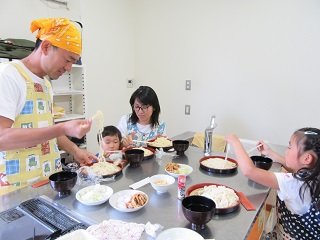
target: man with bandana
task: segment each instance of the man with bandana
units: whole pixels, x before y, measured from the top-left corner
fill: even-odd
[[[98,160],[96,156],[79,147],[69,140],[66,136],[81,138],[91,129],[92,120],[76,120],[63,122],[55,125],[53,119],[53,94],[52,87],[46,76],[54,81],[67,71],[71,72],[72,64],[79,60],[82,48],[80,32],[74,24],[65,18],[46,18],[32,21],[30,28],[33,33],[37,30],[35,50],[28,56],[22,60],[0,64],[0,182],[0,194],[12,191],[45,179],[54,172],[61,171],[61,162],[59,150],[64,150],[75,158],[81,164],[89,163],[94,159]]]

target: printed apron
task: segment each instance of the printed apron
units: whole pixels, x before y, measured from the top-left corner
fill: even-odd
[[[56,138],[31,147],[0,152],[3,156],[5,162],[0,162],[0,195],[19,189],[48,178],[53,173],[61,170],[62,168],[61,161]],[[51,88],[51,85],[47,79],[45,79],[45,85],[38,84],[33,82],[30,76],[24,71],[20,65],[13,63],[9,63],[14,65],[25,79],[27,88],[27,95],[25,105],[21,112],[14,121],[12,128],[39,128],[53,125],[53,118],[52,116],[53,106],[49,92]]]

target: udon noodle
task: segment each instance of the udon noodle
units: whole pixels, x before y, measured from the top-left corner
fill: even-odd
[[[104,117],[102,112],[98,110],[96,114],[90,119],[94,120],[92,119],[97,119],[98,127],[99,128],[98,131],[99,147],[99,151],[98,158],[100,162],[105,162],[106,160],[106,158],[104,156],[104,151],[102,145],[103,139],[102,134],[104,126],[103,127],[104,121]]]
[[[106,162],[100,162],[93,164],[90,168],[94,174],[99,175],[110,175],[115,173],[121,170],[122,169],[118,166],[112,163]]]
[[[201,162],[201,164],[209,168],[220,169],[231,169],[236,167],[237,165],[233,162],[219,158],[210,158]]]
[[[197,189],[191,192],[190,195],[197,195],[204,196],[210,198],[216,203],[216,207],[219,208],[225,208],[230,207],[235,205],[239,202],[239,198],[238,196],[233,189],[225,187],[226,186],[209,185],[211,186],[204,186],[203,188]]]
[[[157,137],[159,138],[155,139],[156,140],[148,144],[151,146],[156,147],[168,147],[172,146],[172,141],[168,139],[165,137]]]

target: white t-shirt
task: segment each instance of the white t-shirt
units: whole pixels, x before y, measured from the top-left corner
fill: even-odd
[[[299,190],[300,192],[300,188],[304,182],[298,180],[293,177],[292,173],[287,173],[275,172],[276,177],[279,185],[279,190],[277,191],[279,199],[285,202],[287,208],[293,213],[298,214],[302,214],[306,213],[309,209],[311,204],[311,196],[309,191],[307,190],[304,195],[303,201],[301,200]]]
[[[120,120],[117,126],[122,135],[122,137],[126,137],[127,133],[127,115],[123,115]],[[139,131],[146,134],[152,131],[151,126],[150,124],[146,125],[142,125],[138,123],[136,124]],[[166,135],[166,131],[165,129],[163,135]]]
[[[23,77],[19,72],[16,67],[11,64],[5,63],[1,63],[0,66],[0,116],[8,118],[14,121],[16,117],[21,111],[25,105],[27,90],[25,79]],[[14,61],[21,66],[32,79],[36,83],[44,85],[45,84],[45,80],[37,76],[27,69],[24,64],[20,61]],[[50,92],[51,100],[53,97],[52,88]]]

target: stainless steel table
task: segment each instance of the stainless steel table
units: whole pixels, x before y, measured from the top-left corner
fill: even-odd
[[[226,239],[245,239],[260,211],[269,193],[269,189],[251,181],[244,177],[240,170],[233,174],[224,175],[208,173],[199,167],[199,160],[203,155],[203,149],[190,146],[185,155],[172,158],[171,156],[165,156],[160,159],[153,158],[149,160],[143,161],[140,167],[134,168],[127,166],[123,169],[123,174],[119,175],[113,182],[103,183],[113,188],[114,192],[122,190],[129,189],[129,185],[147,177],[160,173],[166,174],[164,168],[165,164],[171,161],[177,163],[187,164],[193,167],[193,171],[187,178],[187,188],[195,184],[206,182],[218,183],[226,185],[240,192],[243,192],[256,207],[257,211],[248,211],[241,205],[239,209],[235,212],[223,215],[217,215],[208,223],[204,229],[198,231],[205,239],[212,238],[217,240]],[[177,182],[166,194],[157,194],[150,184],[144,186],[138,189],[144,192],[149,196],[149,202],[145,207],[138,211],[130,213],[120,212],[112,208],[108,202],[98,206],[86,206],[82,204],[75,199],[75,193],[83,187],[76,185],[72,190],[72,194],[64,198],[59,198],[57,192],[51,189],[49,184],[38,188],[26,187],[15,192],[0,196],[1,201],[0,212],[16,206],[21,202],[41,195],[45,195],[60,204],[73,211],[75,211],[98,223],[110,219],[116,219],[131,222],[146,224],[148,221],[153,224],[157,223],[165,227],[163,230],[175,227],[183,227],[191,229],[191,225],[185,218],[181,209],[181,200],[177,199]],[[280,164],[274,163],[271,171],[278,171],[280,168]],[[153,239],[144,233],[141,239]],[[175,138],[182,139],[185,135],[180,135]],[[224,153],[213,153],[216,155],[224,155]],[[235,156],[230,155],[231,158]]]

